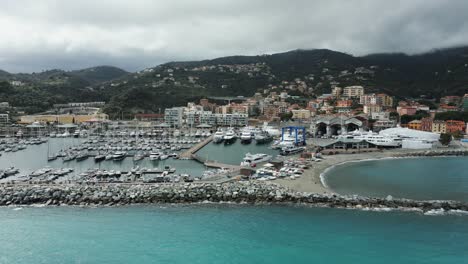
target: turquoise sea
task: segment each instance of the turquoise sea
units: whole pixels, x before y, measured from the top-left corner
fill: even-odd
[[[276,206],[216,205],[161,206],[105,208],[37,208],[27,207],[20,210],[9,208],[0,208],[0,263],[202,263],[358,263],[362,264],[391,263],[468,263],[468,221],[466,216],[429,216],[408,212],[375,212],[339,209]]]
[[[368,196],[375,196],[384,197],[388,195],[395,197],[417,199],[428,199],[455,200],[468,202],[468,157],[432,157],[430,158],[388,159],[346,163],[335,167],[331,169],[326,173],[325,180],[326,184],[333,190],[341,194],[358,194]]]

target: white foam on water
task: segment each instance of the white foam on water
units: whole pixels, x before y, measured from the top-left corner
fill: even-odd
[[[444,209],[440,208],[441,209],[433,209],[426,212],[423,214],[426,215],[432,216],[445,215],[446,213],[446,211]]]

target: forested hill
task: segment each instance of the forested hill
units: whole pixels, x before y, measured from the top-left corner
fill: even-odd
[[[109,102],[106,112],[113,113],[156,112],[166,107],[184,104],[188,101],[207,96],[249,96],[258,91],[271,90],[286,90],[291,94],[312,98],[323,93],[330,92],[332,86],[363,85],[369,93],[381,91],[400,97],[418,97],[422,95],[437,98],[444,95],[461,95],[468,92],[468,47],[442,49],[415,55],[397,54],[375,54],[359,57],[339,52],[324,49],[304,50],[296,50],[278,54],[251,56],[233,56],[201,61],[171,62],[134,73],[127,73],[119,69],[106,66],[71,72],[57,70],[27,75],[9,74],[0,72],[0,79],[9,79],[16,78],[28,82],[28,91],[33,90],[36,95],[47,96],[47,100],[42,100],[40,108],[45,109],[46,105],[55,102],[89,100],[103,100]],[[24,93],[25,86],[12,88],[19,94]]]
[[[34,113],[44,111],[50,108],[53,104],[71,102],[86,101],[107,100],[109,99],[104,97],[96,89],[99,85],[103,85],[109,81],[126,76],[128,72],[118,68],[110,66],[101,66],[74,71],[52,70],[29,74],[23,73],[14,74],[3,71],[0,71],[0,101],[6,101],[13,105],[21,108],[28,113]]]

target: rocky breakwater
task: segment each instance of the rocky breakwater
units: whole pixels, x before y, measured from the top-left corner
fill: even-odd
[[[463,149],[453,149],[433,150],[419,151],[415,152],[403,153],[395,156],[398,157],[426,157],[447,156],[468,156],[468,149],[467,149],[461,148]]]
[[[385,198],[372,198],[356,196],[343,196],[332,194],[318,194],[295,192],[273,183],[257,182],[237,182],[221,184],[205,184],[195,183],[173,184],[134,185],[118,184],[96,185],[59,185],[55,186],[43,185],[13,185],[0,187],[0,206],[41,204],[48,205],[78,205],[83,206],[106,205],[150,204],[155,203],[192,203],[209,202],[262,203],[308,204],[314,206],[363,209],[361,208],[378,209],[387,208],[406,210],[404,209],[419,210],[425,212],[434,210],[451,211],[468,211],[468,203],[453,201],[419,201],[404,199],[395,199],[390,196]]]

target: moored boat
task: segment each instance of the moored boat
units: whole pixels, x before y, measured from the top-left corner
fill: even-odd
[[[237,139],[235,134],[232,130],[228,130],[230,131],[227,131],[223,137],[224,143],[226,145],[233,144],[236,140]]]
[[[266,162],[272,159],[272,156],[267,154],[260,153],[256,154],[247,153],[240,165],[243,166],[254,166],[260,163],[265,162]]]

